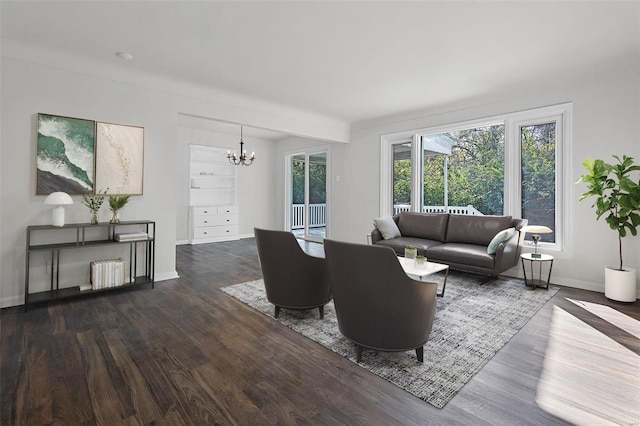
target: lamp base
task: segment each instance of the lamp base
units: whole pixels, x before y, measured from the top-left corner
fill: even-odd
[[[65,214],[64,208],[60,205],[59,205],[53,209],[53,220],[52,225],[60,227],[64,226]]]

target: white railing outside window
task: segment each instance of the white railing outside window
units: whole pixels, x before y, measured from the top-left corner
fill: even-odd
[[[447,212],[452,214],[471,215],[483,215],[483,213],[478,210],[471,205],[466,206],[423,206],[421,211],[424,213],[443,213]],[[407,212],[411,211],[411,205],[394,205],[394,215],[403,212]]]
[[[310,212],[309,216],[309,228],[322,227],[326,226],[326,203],[320,204],[310,204],[309,207]],[[305,220],[305,211],[304,204],[293,204],[291,207],[291,230],[304,228]]]

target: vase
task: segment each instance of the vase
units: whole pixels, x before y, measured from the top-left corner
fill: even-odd
[[[417,255],[417,249],[415,248],[405,248],[405,258],[410,259],[415,259]]]
[[[607,266],[605,269],[605,296],[612,300],[624,302],[634,302],[636,299],[636,270],[632,268],[624,268],[620,270],[615,267]]]
[[[415,267],[419,269],[426,269],[427,267],[427,258],[423,256],[421,256],[415,258]]]
[[[98,211],[92,210],[91,213],[91,224],[94,225],[99,223],[98,216]]]
[[[112,217],[110,221],[111,224],[115,224],[120,223],[119,214],[120,213],[116,210],[114,211],[113,212]]]

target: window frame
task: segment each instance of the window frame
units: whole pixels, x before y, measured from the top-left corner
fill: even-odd
[[[521,127],[552,122],[556,122],[555,165],[555,243],[539,243],[539,249],[557,254],[567,253],[571,250],[568,232],[571,203],[569,199],[571,182],[570,173],[570,164],[572,145],[572,114],[573,104],[572,102],[476,119],[381,135],[380,176],[380,216],[388,216],[393,210],[393,144],[412,142],[411,211],[421,211],[422,199],[421,165],[422,157],[421,137],[425,135],[498,124],[504,126],[504,214],[522,218],[521,201]],[[419,170],[413,166],[419,164]]]

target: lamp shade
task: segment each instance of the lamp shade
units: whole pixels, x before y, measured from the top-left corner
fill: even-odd
[[[524,227],[523,226],[523,231],[527,233],[534,234],[538,234],[551,233],[554,231],[553,230],[546,226],[536,225],[528,225]]]
[[[53,192],[45,198],[44,204],[55,205],[69,204],[73,204],[73,200],[67,193],[61,192]]]

